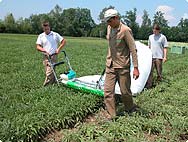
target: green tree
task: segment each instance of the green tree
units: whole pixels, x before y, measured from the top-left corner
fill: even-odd
[[[82,36],[86,36],[90,35],[90,33],[92,29],[95,25],[95,24],[91,16],[90,11],[89,9],[83,8],[71,8],[63,10],[63,14],[62,14],[64,26],[62,27],[63,29],[64,35],[75,36],[79,37]]]
[[[31,15],[29,19],[30,19],[30,21],[32,29],[32,33],[35,34],[40,34],[38,33],[42,32],[40,18],[38,15]]]
[[[28,34],[32,33],[32,28],[30,22],[30,20],[26,18],[24,20],[22,17],[17,20],[19,21],[16,21],[17,25],[18,33],[23,33]]]
[[[132,29],[133,35],[135,37],[136,37],[138,32],[139,26],[139,25],[136,21],[136,14],[137,10],[135,7],[133,10],[127,11],[125,16],[122,16],[123,19],[126,24]]]
[[[43,21],[49,21],[50,25],[52,22],[51,23],[52,20],[49,16],[48,14],[40,14],[38,15],[31,15],[30,18],[29,18],[32,29],[32,33],[34,34],[38,34],[42,32],[42,25],[41,25]]]
[[[181,18],[180,21],[177,26],[180,28],[188,28],[188,19],[185,19]]]
[[[91,16],[90,10],[85,8],[83,9],[77,9],[78,12],[77,13],[78,15],[76,16],[80,17],[78,19],[79,25],[81,29],[82,34],[84,34],[81,36],[89,36],[90,33],[92,29],[95,25],[95,23]]]
[[[49,14],[48,14],[51,20],[50,19],[51,23],[50,22],[51,25],[53,30],[61,33],[63,32],[62,29],[63,25],[64,26],[62,14],[63,12],[62,8],[58,5],[56,5],[53,10],[51,10]]]
[[[142,17],[142,22],[141,27],[150,27],[151,25],[151,18],[150,20],[149,15],[147,11],[145,10],[142,12],[144,13]]]
[[[106,27],[107,28],[106,24],[102,23],[101,23],[97,25],[93,28],[92,29],[90,36],[95,37],[105,38],[107,33]]]
[[[4,33],[6,29],[5,24],[4,26],[4,21],[0,20],[0,33]]]
[[[162,11],[157,11],[154,15],[153,20],[153,24],[157,23],[158,24],[162,27],[169,27],[168,24],[168,19],[167,21],[164,17],[164,13],[160,12]]]
[[[6,32],[11,33],[15,33],[17,31],[16,26],[15,19],[12,13],[11,13],[6,16],[5,17],[4,24],[6,28],[6,30],[5,28]]]
[[[176,38],[180,39],[178,40],[183,42],[188,41],[188,19],[185,19],[181,18],[181,19],[177,26],[179,30],[179,31],[176,36],[178,37]]]
[[[177,38],[177,34],[175,34],[179,32],[179,31],[178,27],[169,27],[171,28],[165,27],[167,28],[163,28],[162,33],[165,34],[166,38],[167,36],[167,40],[172,41],[178,41],[176,40]]]
[[[145,10],[143,11],[142,22],[140,29],[139,27],[138,33],[136,38],[144,40],[147,40],[149,36],[151,33],[151,28],[152,30],[151,25],[151,20],[150,20],[148,12]]]

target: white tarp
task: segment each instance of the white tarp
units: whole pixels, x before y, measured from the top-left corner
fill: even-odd
[[[150,49],[149,48],[149,47],[138,41],[135,42],[136,46],[138,59],[138,67],[140,74],[139,78],[136,81],[133,77],[133,65],[131,60],[131,69],[130,67],[131,73],[130,71],[131,79],[131,91],[134,95],[141,92],[143,89],[146,83],[149,76],[150,70],[151,70],[152,60],[152,54]],[[76,79],[84,83],[91,85],[93,87],[95,87],[101,76],[102,75],[92,75],[88,76],[85,76],[77,78]],[[100,82],[100,85],[101,89],[104,89],[104,87],[105,73]],[[120,90],[119,85],[117,82],[115,88],[115,93],[117,94],[121,94]]]

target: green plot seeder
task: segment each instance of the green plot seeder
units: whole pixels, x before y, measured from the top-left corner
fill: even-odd
[[[104,95],[103,87],[100,85],[103,80],[102,79],[102,78],[104,74],[104,70],[103,73],[100,77],[100,75],[88,76],[77,78],[76,77],[76,73],[72,68],[70,64],[69,59],[65,51],[62,51],[63,54],[64,52],[64,57],[62,61],[55,63],[52,62],[51,57],[52,55],[48,57],[49,62],[52,69],[52,71],[56,80],[56,81],[59,86],[61,82],[63,84],[70,88],[74,89],[88,93],[95,94],[100,96],[103,97]],[[60,65],[66,63],[66,65],[68,65],[69,70],[63,74],[60,74],[60,78],[57,78],[56,72],[55,71],[55,67]],[[88,81],[83,81],[86,80]]]

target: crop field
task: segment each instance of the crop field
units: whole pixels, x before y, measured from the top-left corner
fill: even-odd
[[[43,87],[42,85],[45,77],[42,62],[42,54],[35,49],[35,44],[37,35],[0,34],[0,49],[1,53],[0,64],[0,128],[0,140],[3,142],[43,141],[47,134],[51,133],[57,130],[64,136],[61,141],[70,142],[158,142],[186,142],[188,139],[188,50],[185,51],[185,54],[176,54],[168,53],[168,60],[163,66],[164,81],[156,85],[156,87],[149,90],[145,90],[134,99],[140,108],[139,112],[119,117],[116,121],[110,122],[106,122],[98,121],[94,123],[86,123],[82,124],[82,122],[89,114],[96,113],[103,104],[103,98],[99,97],[95,95],[87,94],[62,86],[53,85],[48,87]],[[88,75],[101,74],[105,66],[105,60],[107,48],[107,43],[105,39],[89,38],[80,38],[66,37],[67,43],[65,49],[70,60],[71,65],[76,72],[78,77]],[[62,65],[57,72],[63,72],[67,69],[66,65]],[[188,46],[188,43],[173,43],[169,46],[178,45]],[[70,133],[70,127],[77,129]],[[59,59],[62,58],[60,54]],[[48,140],[52,142],[53,140]]]

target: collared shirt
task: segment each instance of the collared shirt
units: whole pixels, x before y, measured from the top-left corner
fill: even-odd
[[[131,53],[134,67],[138,67],[138,64],[136,50],[135,46],[136,47],[134,39],[132,35],[132,32],[130,28],[120,22],[120,24],[118,28],[114,29],[109,26],[108,25],[107,34],[107,39],[109,44],[108,53],[106,59],[106,65],[107,67],[120,68],[124,68],[128,70],[129,72],[130,68],[130,55]]]
[[[47,35],[46,36],[45,32],[41,33],[38,37],[36,43],[37,44],[41,45],[48,53],[53,54],[55,53],[59,43],[64,39],[64,38],[57,33],[52,31]]]
[[[149,36],[148,44],[151,49],[152,53],[152,58],[163,59],[164,53],[163,49],[168,47],[168,43],[166,38],[163,34],[159,33],[161,34],[153,34]]]

